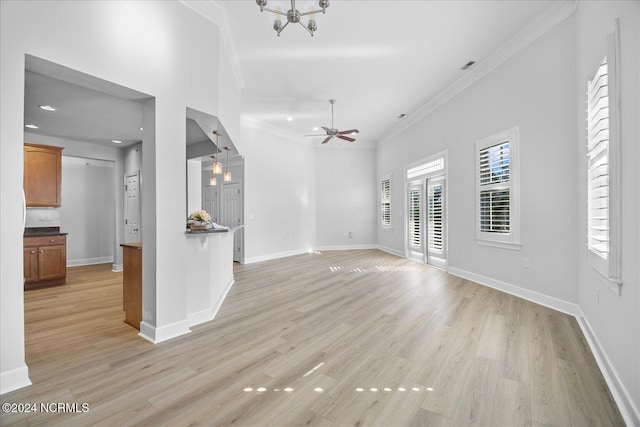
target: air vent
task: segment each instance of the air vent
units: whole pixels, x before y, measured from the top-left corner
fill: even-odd
[[[475,64],[475,61],[470,61],[464,65],[461,69],[462,70],[466,70],[468,69]]]

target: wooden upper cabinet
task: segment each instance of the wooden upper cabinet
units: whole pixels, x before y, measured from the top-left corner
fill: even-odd
[[[62,147],[48,146],[24,143],[24,188],[27,207],[59,207],[61,204],[61,178],[62,172],[61,157]]]

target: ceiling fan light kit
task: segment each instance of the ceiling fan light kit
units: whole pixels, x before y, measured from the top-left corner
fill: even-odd
[[[320,9],[304,12],[300,12],[295,5],[295,0],[291,0],[291,9],[286,12],[266,7],[269,2],[266,0],[256,0],[256,4],[260,7],[261,12],[268,11],[278,16],[274,21],[273,28],[279,36],[289,23],[298,23],[313,36],[318,27],[316,21],[312,16],[308,21],[306,27],[301,21],[301,17],[318,13],[325,13],[330,4],[329,0],[319,0],[318,5]],[[286,18],[286,23],[282,24],[281,16]]]
[[[351,142],[355,142],[355,138],[349,137],[345,135],[354,135],[360,132],[358,129],[353,129],[342,131],[339,130],[334,127],[334,108],[335,100],[331,98],[329,101],[332,107],[332,116],[331,129],[323,126],[322,129],[327,133],[323,134],[303,135],[306,136],[326,136],[326,137],[321,144],[325,144],[333,138],[337,138],[345,140]]]

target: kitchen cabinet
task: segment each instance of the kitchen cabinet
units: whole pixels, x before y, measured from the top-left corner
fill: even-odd
[[[63,284],[66,282],[66,235],[52,235],[50,236],[24,237],[23,259],[24,265],[25,290],[47,286]]]
[[[59,207],[61,204],[61,179],[62,171],[61,160],[63,147],[58,147],[24,143],[24,177],[23,184],[25,195],[26,207]]]
[[[142,317],[142,245],[139,241],[135,243],[127,243],[119,245],[123,248],[123,308],[125,312],[125,322],[139,330]]]

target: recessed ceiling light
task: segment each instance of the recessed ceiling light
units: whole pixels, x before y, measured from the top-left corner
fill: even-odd
[[[319,131],[319,127],[313,127],[313,131]]]
[[[288,121],[293,121],[293,117],[290,117],[290,116],[285,119]]]
[[[138,128],[141,130],[139,131],[143,131],[144,130],[143,127]]]
[[[25,127],[31,129],[38,129],[39,127],[35,125],[31,124],[25,124]]]
[[[52,106],[48,105],[39,105],[39,109],[40,108],[46,111],[56,111],[56,108]]]
[[[115,140],[115,139],[111,141],[116,144],[120,144],[123,142],[120,140]]]

